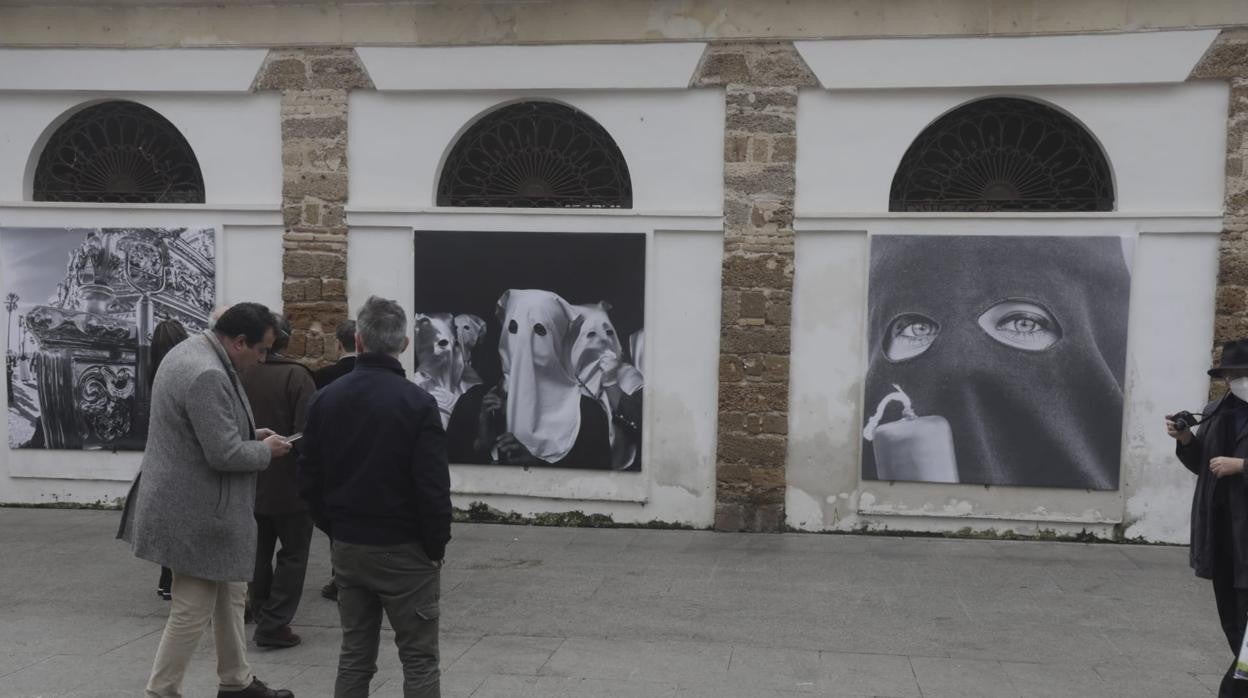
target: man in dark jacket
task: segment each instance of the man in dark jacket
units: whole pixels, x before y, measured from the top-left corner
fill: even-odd
[[[305,579],[313,527],[306,504],[298,493],[295,453],[274,460],[268,469],[260,473],[257,479],[255,513],[258,529],[258,541],[254,573],[249,588],[249,607],[257,625],[254,638],[258,646],[272,648],[292,647],[300,643],[300,637],[291,631],[290,625],[300,602]],[[290,339],[290,323],[278,314],[278,332],[267,360],[243,373],[241,379],[257,423],[287,437],[302,431],[315,387],[311,371],[301,363],[281,356]]]
[[[1198,477],[1192,505],[1190,563],[1197,576],[1211,580],[1221,625],[1233,655],[1231,665],[1221,683],[1219,697],[1248,696],[1248,681],[1234,680],[1235,660],[1243,641],[1248,613],[1248,491],[1243,472],[1248,449],[1248,338],[1224,344],[1220,366],[1208,371],[1212,377],[1224,379],[1230,392],[1204,407],[1204,419],[1194,435],[1184,424],[1176,423],[1176,415],[1166,416],[1167,433],[1176,439],[1176,453],[1181,462]]]
[[[349,373],[353,370],[356,358],[355,347],[356,321],[349,319],[339,324],[335,333],[341,352],[339,359],[334,363],[316,370],[313,374],[317,390],[327,386],[335,380]]]
[[[439,697],[438,634],[440,569],[450,533],[451,509],[445,439],[437,401],[406,378],[397,356],[408,347],[406,314],[396,302],[371,296],[357,316],[356,348],[359,354],[354,370],[317,394],[310,409],[300,459],[300,487],[317,524],[331,536],[343,634],[334,698],[365,698],[375,671],[383,608],[391,624],[404,669],[404,698],[435,698]]]

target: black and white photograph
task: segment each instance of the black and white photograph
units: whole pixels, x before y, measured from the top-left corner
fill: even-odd
[[[877,235],[871,241],[868,312],[868,362],[864,409],[862,473],[865,480],[906,481],[1111,490],[1119,487],[1130,276],[1130,239],[1117,237]]]
[[[415,242],[415,381],[438,399],[447,433],[448,454],[452,463],[631,471],[641,471],[646,236],[642,234],[596,234],[418,231]]]
[[[177,324],[189,334],[205,329],[215,301],[215,231],[211,228],[0,228],[0,259],[6,315],[6,385],[9,448],[141,450],[146,441],[151,335],[159,323]]]

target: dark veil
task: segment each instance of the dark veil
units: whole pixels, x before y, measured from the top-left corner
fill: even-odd
[[[864,422],[897,386],[909,396],[916,416],[943,416],[951,428],[959,482],[1111,490],[1118,489],[1130,276],[1119,237],[948,236],[876,236],[871,244],[868,369],[865,393]],[[1052,332],[1050,345],[1021,348],[1010,343],[1020,330]],[[863,440],[863,479],[880,479],[873,442]],[[999,316],[994,309],[1021,305],[1036,308],[1045,320]],[[920,353],[909,355],[889,348],[897,340],[929,342]],[[904,418],[899,404],[889,404],[882,412],[881,426]]]

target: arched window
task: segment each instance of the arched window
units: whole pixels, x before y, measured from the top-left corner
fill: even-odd
[[[549,208],[632,208],[631,180],[623,155],[610,135],[588,115],[566,105],[548,102],[523,102],[502,107],[482,117],[460,137],[449,154],[441,172],[437,200],[438,206]]]
[[[999,211],[1064,212],[1113,211],[1114,196],[1111,172],[1104,154],[1089,132],[1067,115],[1045,105],[1019,98],[993,98],[970,103],[939,118],[920,134],[905,153],[893,179],[890,196],[890,211],[915,212],[986,212]]]
[[[205,189],[198,161],[186,140],[170,122],[148,107],[129,101],[111,101],[88,107],[74,114],[52,134],[42,151],[34,173],[33,200],[41,201],[111,203],[205,203]]]

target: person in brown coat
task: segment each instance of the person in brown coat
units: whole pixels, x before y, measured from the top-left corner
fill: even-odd
[[[313,528],[307,505],[300,497],[296,480],[296,453],[274,459],[268,469],[260,473],[256,486],[255,516],[258,527],[258,543],[253,577],[249,587],[249,607],[257,625],[254,638],[258,646],[272,648],[294,647],[302,640],[289,629],[302,596]],[[316,390],[312,372],[300,362],[280,356],[289,342],[291,327],[285,318],[277,316],[279,330],[269,357],[243,374],[242,382],[258,424],[286,436],[294,435],[303,429],[309,404]]]

